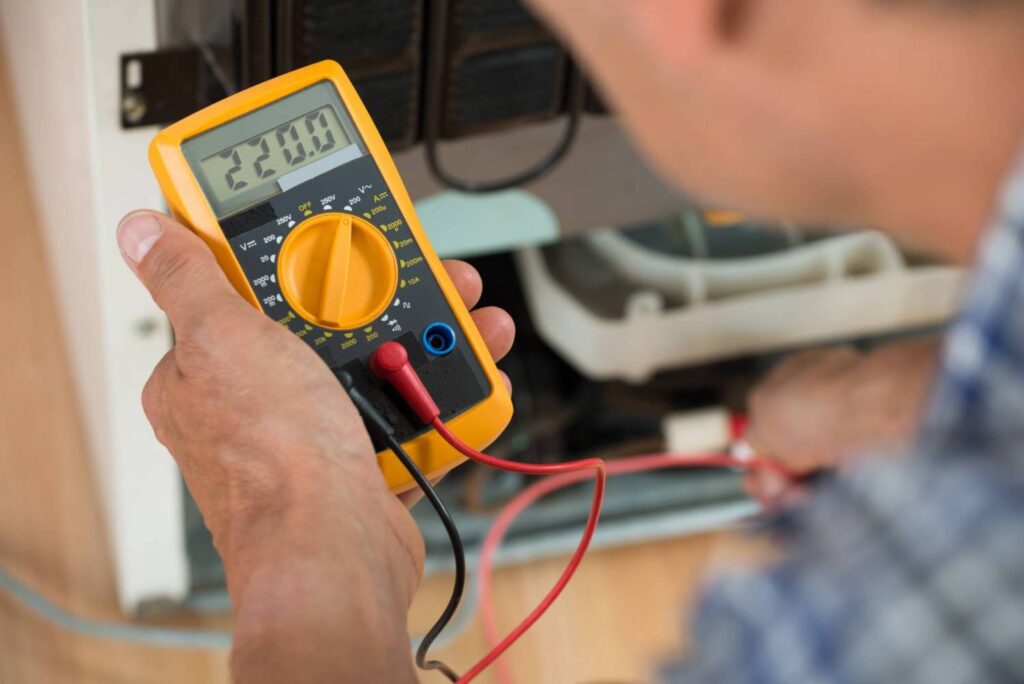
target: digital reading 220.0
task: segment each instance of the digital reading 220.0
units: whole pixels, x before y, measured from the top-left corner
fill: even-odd
[[[350,142],[332,106],[326,105],[314,111],[291,120],[282,125],[253,137],[246,141],[223,150],[202,160],[201,164],[210,184],[210,190],[222,201],[244,189],[275,180],[280,175],[323,157],[333,150],[347,146]]]

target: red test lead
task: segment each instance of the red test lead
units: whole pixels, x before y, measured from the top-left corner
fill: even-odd
[[[383,343],[371,358],[371,370],[390,383],[424,423],[432,426],[441,437],[470,460],[499,469],[533,475],[559,475],[536,483],[521,492],[501,513],[485,539],[481,560],[481,590],[483,597],[485,630],[493,648],[460,679],[459,683],[471,681],[498,658],[543,615],[558,597],[573,576],[583,559],[595,532],[602,506],[608,470],[603,460],[593,458],[555,464],[539,465],[508,461],[480,452],[458,438],[441,419],[436,403],[409,361],[406,349],[396,341]],[[589,470],[595,471],[595,489],[587,521],[580,542],[561,576],[539,605],[506,636],[498,641],[489,601],[490,569],[498,544],[510,524],[528,505],[546,493],[575,482],[587,479]],[[730,467],[751,470],[772,470],[790,478],[790,474],[780,465],[752,454],[748,460],[741,460],[732,455],[719,454],[688,456],[662,454],[618,462],[609,467],[614,474],[678,467]],[[731,426],[734,443],[745,431],[745,419],[736,416]]]
[[[451,445],[470,460],[499,469],[533,475],[556,475],[591,470],[595,470],[595,488],[591,506],[582,537],[566,568],[553,587],[533,611],[464,675],[458,679],[459,683],[471,681],[492,663],[540,618],[555,601],[573,576],[583,559],[596,529],[604,496],[606,479],[604,462],[598,458],[548,465],[537,465],[514,462],[490,456],[471,447],[451,432],[441,419],[436,404],[409,361],[407,351],[398,342],[388,342],[381,345],[371,358],[371,369],[394,387],[424,423],[430,425]]]

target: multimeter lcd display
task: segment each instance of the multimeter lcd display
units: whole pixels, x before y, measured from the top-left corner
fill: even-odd
[[[296,118],[201,160],[200,167],[210,185],[210,190],[217,201],[223,203],[241,194],[247,189],[259,189],[261,185],[276,186],[278,176],[303,166],[351,144],[331,106],[324,107]]]
[[[185,142],[182,149],[216,215],[221,218],[276,195],[330,169],[363,156],[364,150],[352,122],[342,107],[335,90],[327,83],[320,83],[250,113]]]

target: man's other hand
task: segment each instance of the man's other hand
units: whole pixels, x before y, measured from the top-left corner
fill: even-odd
[[[846,458],[873,448],[904,443],[913,436],[935,368],[939,345],[939,340],[928,339],[893,343],[867,353],[860,352],[850,347],[835,347],[802,352],[789,357],[775,367],[751,393],[748,403],[751,445],[762,455],[780,462],[796,473],[807,474],[826,468],[841,466]],[[746,477],[747,490],[766,503],[778,503],[786,484],[775,473],[755,473]]]

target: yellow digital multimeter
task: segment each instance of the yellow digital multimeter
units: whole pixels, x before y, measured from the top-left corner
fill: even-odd
[[[368,358],[379,345],[392,339],[402,344],[442,412],[441,417],[458,436],[475,447],[487,446],[505,428],[512,414],[511,399],[471,317],[426,238],[391,157],[354,88],[337,62],[323,61],[239,92],[160,131],[150,146],[150,162],[172,212],[207,243],[234,287],[244,298],[308,343],[337,374],[348,371],[361,391],[395,427],[395,433],[423,472],[434,478],[463,461],[434,431],[425,429],[394,392],[367,369]],[[379,464],[391,489],[402,492],[415,484],[394,454],[377,443]]]

